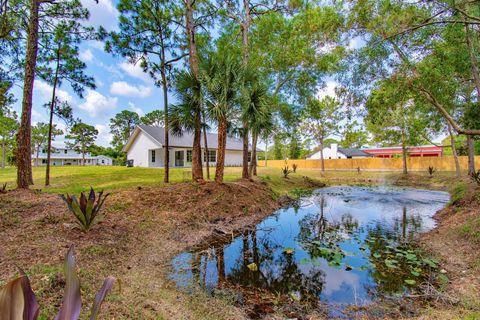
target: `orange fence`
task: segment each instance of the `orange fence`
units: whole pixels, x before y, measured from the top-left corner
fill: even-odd
[[[403,158],[357,158],[355,159],[328,159],[324,160],[326,170],[356,170],[358,169],[372,171],[401,171],[403,168]],[[427,170],[430,166],[439,171],[455,171],[455,165],[453,156],[445,156],[441,157],[411,157],[407,159],[407,169],[413,171],[422,171]],[[299,168],[310,169],[321,169],[321,160],[306,160],[301,159],[297,160],[267,160],[266,166],[279,168],[287,165],[291,167],[295,163]],[[467,170],[468,158],[460,155],[459,160],[462,170]],[[475,156],[475,162],[476,168],[480,168],[480,156]],[[265,168],[265,160],[259,160],[258,165]]]

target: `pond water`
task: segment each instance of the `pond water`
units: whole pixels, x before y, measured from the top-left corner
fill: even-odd
[[[320,189],[301,199],[296,207],[281,209],[255,226],[233,235],[216,237],[174,258],[172,278],[181,287],[186,288],[193,283],[199,284],[213,294],[218,288],[233,287],[244,293],[255,288],[256,292],[267,292],[301,302],[315,302],[331,306],[331,314],[341,312],[342,308],[352,304],[365,305],[382,295],[402,294],[412,288],[428,273],[425,268],[436,267],[434,261],[421,256],[408,245],[419,232],[430,230],[436,225],[431,217],[449,201],[449,193],[405,188],[387,188],[339,186]]]

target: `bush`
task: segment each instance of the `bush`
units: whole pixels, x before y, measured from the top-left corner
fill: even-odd
[[[480,170],[476,171],[478,172],[473,172],[471,175],[472,180],[478,184],[476,185],[479,185],[480,187]]]
[[[430,176],[432,176],[436,171],[436,170],[433,166],[429,166],[427,170]]]
[[[0,193],[6,193],[7,191],[7,183],[4,183],[0,188]]]
[[[284,178],[287,178],[288,176],[292,171],[290,170],[288,165],[286,165],[286,166],[282,168],[282,171]]]
[[[454,187],[451,193],[450,205],[452,205],[456,204],[465,197],[467,189],[467,188],[464,182],[458,182]]]
[[[293,173],[296,173],[296,171],[298,167],[298,165],[294,163],[293,165],[292,163],[292,167]]]
[[[9,315],[8,319],[15,319],[36,320],[39,315],[40,308],[27,276],[23,270],[19,269],[20,275],[19,277],[9,282],[0,288],[0,315]],[[64,298],[58,314],[54,319],[78,319],[81,311],[81,302],[80,281],[76,273],[76,265],[74,247],[71,246],[65,258],[65,268],[66,284]],[[102,287],[95,297],[89,318],[93,320],[97,318],[100,311],[100,307],[109,291],[111,290],[116,280],[114,277],[107,277],[104,282]]]
[[[100,214],[100,211],[105,201],[109,194],[103,195],[103,191],[99,192],[97,199],[95,192],[92,187],[91,189],[88,198],[88,200],[83,191],[80,196],[80,201],[73,195],[69,196],[68,192],[66,195],[61,195],[62,199],[66,202],[71,213],[75,216],[77,224],[82,231],[87,232],[94,226],[98,223],[103,220],[104,215]]]

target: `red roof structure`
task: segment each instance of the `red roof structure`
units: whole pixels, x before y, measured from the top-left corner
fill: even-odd
[[[443,156],[443,146],[425,145],[427,146],[413,146],[407,147],[407,152],[410,157],[439,157]],[[370,154],[374,157],[383,158],[391,158],[397,155],[402,156],[402,147],[396,146],[391,147],[385,147],[373,148],[361,149]]]

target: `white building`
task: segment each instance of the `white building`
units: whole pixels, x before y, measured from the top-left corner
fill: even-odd
[[[372,155],[368,153],[358,149],[350,148],[342,148],[338,147],[338,144],[331,144],[330,147],[323,147],[323,159],[340,159],[357,158],[361,158],[372,157]],[[322,152],[318,151],[307,157],[307,159],[312,160],[317,159],[321,159],[321,153]]]
[[[53,147],[50,158],[50,165],[53,166],[78,165],[83,165],[83,158],[82,154],[78,153],[74,150],[63,147]],[[111,166],[113,162],[111,158],[103,155],[93,156],[88,152],[85,156],[85,165]],[[37,158],[37,154],[32,154],[32,161],[35,166],[45,166],[47,162],[47,153],[46,149],[42,149],[39,153]]]
[[[163,127],[159,127],[140,125],[135,129],[124,148],[123,151],[127,153],[127,161],[130,161],[131,165],[141,167],[164,167],[164,153],[165,149],[163,145],[165,131]],[[180,136],[170,134],[169,139],[169,167],[191,167],[192,157],[193,133],[185,132]],[[241,166],[243,145],[242,140],[234,138],[228,137],[226,145],[225,166]],[[209,164],[213,166],[216,165],[218,135],[211,133],[207,133],[207,141],[209,152]],[[203,151],[204,149],[204,137],[202,132],[201,145]],[[205,152],[202,152],[202,162],[206,163]]]

